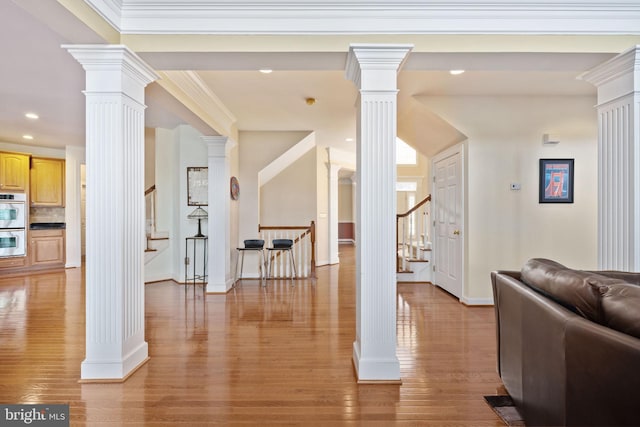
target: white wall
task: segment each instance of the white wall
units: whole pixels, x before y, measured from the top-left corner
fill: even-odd
[[[184,260],[186,255],[185,244],[185,238],[197,234],[197,220],[188,220],[187,215],[197,207],[187,205],[187,167],[207,167],[208,163],[207,149],[199,132],[190,126],[182,125],[173,130],[156,129],[156,185],[158,193],[157,224],[158,231],[169,231],[170,247],[145,265],[145,281],[161,280],[170,278],[179,282],[184,282],[185,275]],[[206,220],[201,226],[206,227]],[[204,209],[209,210],[205,205]]]
[[[463,294],[472,302],[491,300],[490,271],[498,269],[510,269],[519,270],[526,260],[533,257],[551,258],[570,267],[585,269],[595,269],[597,265],[597,122],[594,106],[596,97],[476,97],[432,98],[424,101],[436,112],[467,135],[466,150],[465,282]],[[575,158],[575,191],[573,204],[538,204],[539,158]],[[542,145],[542,136],[545,132],[551,134],[561,142],[555,146]],[[510,191],[511,182],[521,183],[521,191]]]

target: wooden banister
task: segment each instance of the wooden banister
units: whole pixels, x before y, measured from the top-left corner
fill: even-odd
[[[396,271],[401,273],[403,260],[405,256],[407,243],[405,240],[407,236],[403,235],[402,244],[400,238],[400,234],[399,230],[401,221],[405,224],[406,218],[431,201],[431,194],[430,194],[421,201],[406,212],[401,214],[396,214],[396,252],[402,245],[402,257],[396,254]]]
[[[405,217],[409,215],[414,212],[428,202],[431,201],[431,195],[429,194],[426,198],[417,204],[405,213],[401,214],[397,214],[397,217],[400,218]]]
[[[146,196],[156,190],[156,186],[154,185],[153,185],[146,190],[145,191],[144,195]]]

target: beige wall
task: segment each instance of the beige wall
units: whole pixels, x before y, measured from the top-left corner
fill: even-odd
[[[260,224],[268,226],[303,225],[308,225],[311,221],[316,219],[317,212],[316,193],[317,189],[316,164],[317,155],[315,150],[311,150],[302,157],[279,174],[262,187],[260,195]]]
[[[355,218],[354,219],[353,204],[353,186],[352,181],[348,180],[342,181],[342,179],[339,183],[338,194],[338,222],[353,222]]]
[[[465,159],[466,163],[465,286],[464,295],[471,300],[491,299],[490,272],[496,269],[519,269],[526,260],[532,257],[551,258],[574,268],[593,269],[597,266],[597,125],[594,97],[533,97],[484,97],[434,98],[429,101],[431,108],[467,135]],[[538,168],[540,158],[575,158],[575,192],[573,204],[538,204]],[[559,145],[551,146],[542,144],[543,133],[549,133],[561,141]],[[509,190],[512,182],[521,183],[521,191]]]
[[[238,161],[238,177],[240,188],[240,195],[238,203],[239,228],[238,233],[238,241],[258,237],[258,226],[261,220],[260,215],[260,195],[258,179],[258,172],[287,150],[304,138],[310,132],[277,132],[259,131],[257,132],[240,132],[237,151]],[[272,218],[265,218],[266,221]]]

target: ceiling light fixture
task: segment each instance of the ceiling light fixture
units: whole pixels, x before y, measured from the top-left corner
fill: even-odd
[[[32,135],[26,134],[22,136],[24,140],[25,139],[28,140],[32,140],[35,138]]]
[[[25,117],[31,119],[35,120],[39,118],[39,115],[35,113],[29,112],[25,114]]]
[[[347,142],[351,142],[355,140],[352,138],[346,138],[345,141]]]
[[[305,99],[306,103],[306,104],[310,106],[315,104],[316,103],[316,99],[311,97]]]
[[[271,69],[260,69],[259,72],[264,74],[268,74],[272,73],[273,70]]]
[[[455,70],[451,70],[448,72],[452,75],[459,75],[464,73],[466,71],[461,69],[457,69]]]

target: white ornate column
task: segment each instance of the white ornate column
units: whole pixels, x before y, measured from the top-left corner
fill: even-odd
[[[338,227],[339,221],[339,177],[338,173],[342,166],[332,163],[328,163],[329,175],[329,254],[329,264],[335,264],[339,263]]]
[[[87,170],[86,205],[86,357],[81,366],[81,380],[122,380],[148,359],[148,348],[145,340],[143,263],[145,227],[144,189],[144,90],[146,85],[157,78],[153,70],[124,45],[63,45],[86,71],[86,163]]]
[[[206,136],[202,138],[208,148],[208,247],[208,276],[207,293],[226,293],[234,283],[231,273],[230,250],[230,172],[229,153],[235,144],[225,136]]]
[[[598,268],[632,271],[640,271],[640,45],[628,50],[582,75],[581,78],[597,87],[597,102],[599,135],[598,140],[598,201],[599,207],[598,218]]]
[[[357,117],[357,135],[356,172],[358,183],[356,195],[358,211],[356,225],[357,246],[356,289],[356,337],[353,347],[353,358],[359,382],[400,382],[400,367],[396,352],[396,283],[395,262],[396,254],[395,225],[396,205],[395,184],[396,178],[395,147],[397,120],[397,73],[412,45],[362,45],[358,44],[350,47],[347,63],[346,75],[360,90]]]

